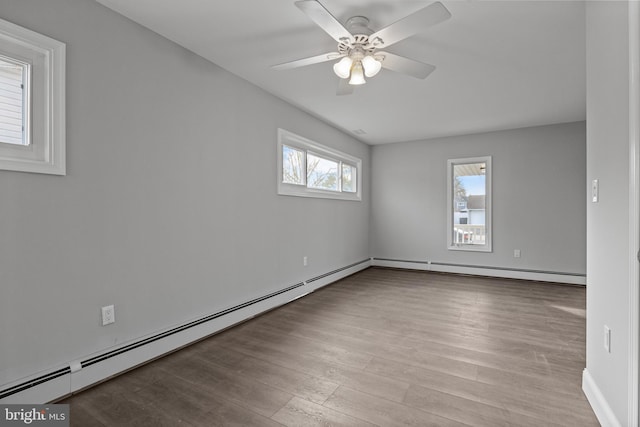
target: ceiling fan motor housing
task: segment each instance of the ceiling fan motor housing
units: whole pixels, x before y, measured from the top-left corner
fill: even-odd
[[[370,36],[374,31],[367,27],[369,23],[369,19],[363,16],[355,16],[348,19],[346,23],[346,28],[351,34],[356,35],[363,35]]]
[[[374,31],[367,27],[369,21],[366,17],[360,16],[356,16],[348,19],[346,23],[346,27],[353,36],[353,40],[342,38],[338,46],[338,53],[349,56],[356,60],[361,60],[365,55],[373,53],[376,47],[369,42],[369,36]]]

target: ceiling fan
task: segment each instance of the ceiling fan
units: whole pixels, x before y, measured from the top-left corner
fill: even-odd
[[[376,32],[368,28],[369,20],[362,16],[349,17],[344,27],[318,0],[301,0],[294,2],[296,6],[335,40],[338,42],[337,52],[332,52],[275,65],[272,70],[285,70],[333,60],[340,59],[333,67],[335,73],[340,79],[337,95],[344,95],[352,93],[355,85],[361,85],[366,83],[365,77],[373,77],[383,68],[402,73],[418,78],[424,79],[435,70],[435,66],[417,61],[382,50],[429,27],[449,19],[452,15],[442,3],[435,2],[403,18]]]

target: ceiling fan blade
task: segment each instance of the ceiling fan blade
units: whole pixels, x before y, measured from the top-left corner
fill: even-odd
[[[324,6],[315,0],[301,0],[294,3],[301,10],[313,21],[332,37],[335,40],[340,43],[345,40],[353,40],[353,36],[351,34]]]
[[[435,2],[428,6],[391,24],[369,36],[369,40],[378,48],[387,47],[402,40],[450,18],[451,14],[445,6],[439,2]]]
[[[424,79],[434,71],[436,67],[432,65],[423,63],[404,57],[386,52],[377,52],[375,57],[383,57],[382,63],[382,67],[394,71],[409,75],[417,78]]]
[[[275,70],[284,70],[296,68],[337,59],[342,57],[346,55],[335,52],[331,52],[315,56],[292,61],[272,66],[271,68]]]
[[[341,96],[345,95],[349,95],[353,93],[355,89],[355,86],[348,83],[348,79],[341,79],[340,77],[338,84],[336,95]]]

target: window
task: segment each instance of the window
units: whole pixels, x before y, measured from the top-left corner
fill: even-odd
[[[6,21],[0,20],[0,169],[65,175],[65,111],[64,90],[65,76],[65,44]]]
[[[282,171],[283,175],[283,183],[288,184],[305,185],[305,170],[306,166],[305,157],[305,151],[284,145],[282,147],[282,155],[283,167]]]
[[[477,157],[479,158],[455,159],[448,160],[448,200],[447,207],[448,229],[448,247],[452,250],[462,250],[491,252],[492,248],[491,239],[491,157]]]
[[[342,166],[342,191],[350,193],[356,193],[357,185],[357,167],[349,164],[343,163]]]
[[[29,79],[29,64],[20,62],[16,60],[0,55],[0,143],[20,145],[29,145],[29,139],[26,132],[29,128],[28,123],[29,100],[26,91]]]
[[[359,186],[362,163],[360,159],[314,142],[282,129],[278,129],[278,194],[295,196],[339,199],[348,200],[361,200],[361,190]]]
[[[340,191],[339,180],[339,161],[321,157],[308,151],[307,154],[307,188],[320,189],[337,192]]]

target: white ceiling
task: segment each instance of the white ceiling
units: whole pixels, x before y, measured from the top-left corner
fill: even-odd
[[[452,18],[390,47],[388,51],[437,66],[436,71],[423,81],[385,69],[350,96],[336,96],[337,80],[330,62],[284,71],[270,70],[272,65],[336,50],[336,42],[317,26],[289,0],[96,0],[101,3],[206,58],[212,62],[369,144],[379,144],[557,123],[585,120],[585,10],[583,1],[485,1],[475,0],[441,1],[452,12]],[[355,14],[370,18],[370,28],[377,30],[429,4],[432,0],[319,0],[342,23]],[[353,130],[365,130],[365,135],[353,134]]]

